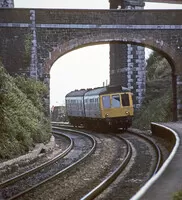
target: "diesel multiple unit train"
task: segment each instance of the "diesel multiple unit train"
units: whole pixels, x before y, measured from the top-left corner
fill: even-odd
[[[103,87],[100,87],[92,89],[86,89],[76,90],[69,93],[65,96],[66,108],[67,116],[70,123],[75,126],[78,126],[82,125],[86,128],[104,129],[109,128],[121,128],[126,129],[131,126],[133,114],[133,108],[132,93],[126,88],[119,86],[107,86]]]

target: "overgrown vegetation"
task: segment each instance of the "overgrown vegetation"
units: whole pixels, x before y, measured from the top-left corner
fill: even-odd
[[[150,123],[153,122],[164,122],[171,121],[172,119],[172,97],[171,76],[171,68],[169,64],[166,59],[160,56],[157,52],[153,52],[147,61],[146,85],[146,95],[142,106],[140,110],[135,112],[135,115],[133,123],[133,127],[135,127],[141,129],[150,129]]]
[[[178,191],[180,192],[176,192],[173,196],[173,200],[182,200],[182,191]]]
[[[24,70],[26,71],[29,65],[31,59],[30,55],[31,57],[31,49],[32,35],[31,34],[27,34],[26,36],[25,34],[24,46],[25,52],[24,50],[24,55],[23,59],[24,63]]]
[[[50,135],[50,121],[45,115],[44,107],[43,102],[43,98],[48,91],[46,87],[43,83],[29,79],[21,77],[14,78],[7,74],[2,66],[0,66],[0,158],[7,159],[23,154],[29,151],[36,143],[45,142],[49,141]]]

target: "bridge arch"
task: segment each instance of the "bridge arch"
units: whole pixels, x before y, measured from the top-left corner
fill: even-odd
[[[173,72],[175,74],[178,69],[179,65],[176,58],[176,53],[175,49],[171,48],[168,43],[167,43],[163,41],[155,40],[155,38],[146,38],[136,37],[135,35],[134,39],[131,35],[125,36],[124,36],[119,33],[114,34],[114,36],[110,34],[106,33],[108,34],[103,34],[94,36],[92,37],[88,37],[88,35],[81,38],[76,38],[57,45],[58,46],[51,48],[53,49],[49,54],[49,58],[45,59],[45,63],[43,64],[44,68],[44,70],[43,68],[44,74],[49,74],[50,69],[54,62],[62,56],[73,50],[87,46],[89,46],[99,44],[106,44],[112,42],[119,42],[127,44],[133,44],[146,47],[158,52],[166,58],[170,64]]]
[[[172,82],[173,100],[173,119],[177,121],[177,92],[176,77],[175,73],[176,71],[176,67],[177,63],[175,61],[175,50],[169,47],[168,43],[163,42],[158,40],[154,43],[154,38],[146,38],[148,39],[142,38],[132,38],[131,36],[127,37],[123,37],[120,33],[115,33],[114,37],[109,34],[104,34],[91,37],[86,36],[79,39],[77,38],[67,41],[64,43],[53,48],[53,50],[50,54],[49,59],[47,59],[44,65],[45,66],[44,71],[45,74],[49,74],[51,68],[54,62],[62,56],[73,50],[84,47],[92,45],[102,44],[106,44],[110,42],[119,42],[124,43],[133,44],[146,47],[158,52],[165,57],[168,61],[171,67]]]

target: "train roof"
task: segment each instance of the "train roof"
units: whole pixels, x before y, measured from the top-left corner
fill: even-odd
[[[106,87],[102,87],[98,88],[95,88],[91,90],[86,92],[85,95],[85,96],[89,96],[98,95],[107,91]]]
[[[111,93],[124,92],[129,92],[131,91],[127,88],[123,87],[119,85],[111,85],[113,86],[97,87],[99,88],[89,89],[84,89],[72,91],[65,96],[68,97],[76,97],[91,96],[96,95],[107,94]]]
[[[80,89],[82,90],[78,90],[72,91],[65,96],[67,97],[83,97],[84,95],[88,90],[89,89]]]
[[[117,92],[115,93],[120,92],[131,92],[131,90],[127,88],[120,85],[111,85],[107,86],[107,92],[110,93],[114,93]]]
[[[103,87],[95,88],[86,92],[85,95],[86,96],[99,95],[103,94],[107,94],[121,92],[130,92],[130,90],[128,88],[120,86],[121,85],[110,85],[112,86],[107,86]]]

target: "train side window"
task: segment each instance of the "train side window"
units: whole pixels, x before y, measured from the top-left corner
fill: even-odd
[[[119,108],[120,106],[120,96],[118,95],[112,95],[112,107],[115,108]]]
[[[111,107],[110,102],[110,96],[103,96],[102,99],[103,107],[106,108],[110,108]]]
[[[121,95],[122,99],[122,105],[125,106],[129,106],[130,105],[129,100],[129,95],[127,94],[123,94]]]

